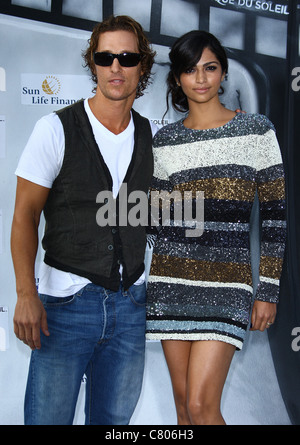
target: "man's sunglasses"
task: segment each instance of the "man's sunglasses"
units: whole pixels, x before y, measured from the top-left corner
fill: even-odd
[[[130,53],[114,54],[106,52],[95,52],[94,55],[94,61],[96,65],[103,66],[107,67],[112,65],[115,58],[117,58],[119,62],[122,67],[132,67],[137,66],[140,61],[142,57],[141,54],[137,53]]]

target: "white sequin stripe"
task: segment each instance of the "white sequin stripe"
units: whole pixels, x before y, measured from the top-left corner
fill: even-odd
[[[179,278],[159,276],[150,275],[147,282],[163,282],[169,284],[181,284],[189,286],[214,287],[223,287],[243,289],[252,292],[253,288],[247,284],[234,282],[234,283],[215,282],[215,281],[210,282],[204,281],[198,281],[190,280]],[[265,281],[269,280],[266,277]]]
[[[272,130],[270,130],[263,135],[257,137],[257,146],[254,154],[256,163],[256,169],[259,171],[270,167],[275,165],[282,164],[282,158],[280,148],[276,136],[275,132]]]
[[[187,340],[187,341],[191,340],[195,341],[206,340],[213,340],[220,341],[231,344],[238,348],[238,349],[242,349],[243,343],[242,341],[232,338],[232,337],[214,333],[188,333],[184,334],[178,333],[152,333],[146,332],[146,340]]]
[[[268,283],[279,286],[280,282],[278,279],[269,278],[267,277],[261,276],[259,277],[260,281]]]
[[[201,167],[208,167],[217,165],[230,164],[234,163],[240,165],[246,165],[255,168],[256,164],[254,155],[257,135],[240,136],[191,142],[184,144],[163,146],[163,149],[154,147],[153,152],[155,161],[154,176],[160,179],[168,179],[164,176],[166,171],[170,175],[183,170],[193,169]],[[246,150],[238,150],[244,143]],[[247,156],[246,152],[249,152]]]
[[[262,227],[269,227],[274,228],[272,227],[286,228],[286,221],[276,220],[265,220],[263,221],[262,222]]]
[[[199,141],[176,145],[170,145],[153,149],[155,164],[155,169],[154,176],[160,179],[167,179],[166,170],[169,176],[179,171],[217,165],[230,164],[244,165],[259,170],[283,163],[282,162],[281,154],[275,134],[273,130],[270,130],[263,135],[249,135]]]
[[[234,231],[234,232],[238,231],[242,231],[249,232],[249,224],[247,223],[216,222],[212,221],[204,221],[204,230],[218,231],[223,230]],[[190,221],[188,220],[184,220],[164,219],[164,226],[175,227],[195,227],[195,220]],[[281,227],[281,225],[276,226],[274,227]],[[270,227],[270,225],[267,226]]]

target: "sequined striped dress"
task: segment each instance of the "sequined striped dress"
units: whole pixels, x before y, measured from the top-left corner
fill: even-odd
[[[164,127],[155,136],[153,145],[155,168],[151,193],[171,192],[179,191],[183,197],[185,191],[204,191],[204,230],[201,236],[186,236],[186,221],[183,213],[181,226],[173,219],[161,220],[153,253],[147,288],[147,339],[218,340],[235,345],[238,350],[242,348],[250,316],[253,294],[249,233],[249,220],[256,192],[258,194],[262,224],[259,282],[255,298],[262,301],[277,302],[285,243],[285,198],[284,173],[281,154],[273,126],[266,117],[258,114],[248,114],[238,113],[231,121],[219,128],[204,130],[192,130],[185,127],[182,120]]]

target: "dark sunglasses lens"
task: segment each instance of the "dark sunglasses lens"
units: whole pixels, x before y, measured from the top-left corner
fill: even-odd
[[[108,53],[104,53],[98,52],[96,53],[94,53],[94,61],[96,65],[103,66],[110,66],[113,62],[113,58],[112,54]]]
[[[116,56],[116,55],[109,53],[101,52],[97,52],[95,53],[94,54],[94,61],[96,65],[103,66],[111,66],[115,57],[119,60],[120,65],[124,67],[130,67],[137,66],[141,58],[140,54],[134,53],[127,53],[121,54]]]
[[[140,61],[141,57],[140,54],[130,53],[132,54],[125,54],[119,55],[118,59],[121,66],[126,67],[130,67],[137,66]]]

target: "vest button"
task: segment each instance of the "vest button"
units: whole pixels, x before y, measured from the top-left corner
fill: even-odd
[[[113,250],[114,246],[113,248],[113,245],[108,245],[108,250],[111,250],[109,251]]]

